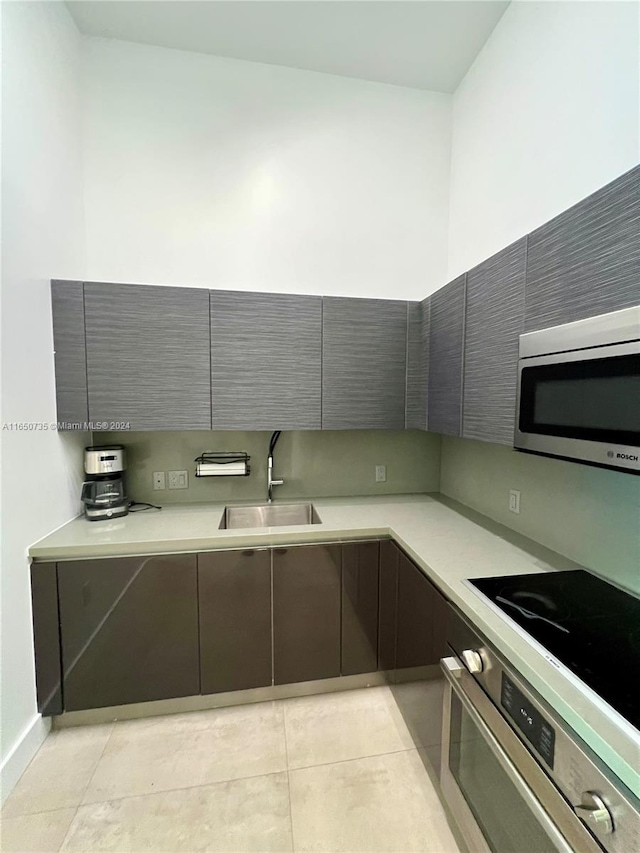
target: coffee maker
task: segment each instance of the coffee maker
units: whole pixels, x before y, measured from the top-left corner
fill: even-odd
[[[81,499],[84,505],[85,516],[88,520],[93,521],[117,518],[128,514],[130,502],[125,493],[124,477],[125,463],[125,451],[123,446],[113,445],[109,446],[91,446],[84,449],[84,467],[86,478],[82,488]]]

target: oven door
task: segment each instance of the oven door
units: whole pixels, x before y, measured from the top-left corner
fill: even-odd
[[[452,657],[441,660],[441,666],[447,680],[444,698],[441,770],[441,785],[443,796],[471,853],[576,853],[601,853],[601,848],[500,712],[460,661]]]
[[[625,470],[640,471],[640,345],[636,341],[616,345],[519,359],[517,418],[514,444],[518,449],[575,459]]]

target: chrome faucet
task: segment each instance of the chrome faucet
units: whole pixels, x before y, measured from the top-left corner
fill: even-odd
[[[273,479],[273,453],[281,432],[278,430],[273,433],[270,440],[267,463],[267,481],[268,503],[272,503],[273,493],[273,487],[284,484],[284,479]]]

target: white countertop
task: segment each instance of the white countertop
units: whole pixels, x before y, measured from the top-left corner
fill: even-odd
[[[166,507],[161,511],[139,512],[110,522],[90,522],[78,517],[32,546],[28,554],[36,560],[57,560],[158,553],[170,553],[253,546],[352,540],[390,535],[449,598],[612,770],[640,798],[640,733],[624,722],[602,702],[585,694],[549,661],[500,614],[492,609],[476,592],[464,583],[467,578],[519,574],[577,567],[572,562],[462,506],[439,496],[412,495],[406,496],[323,498],[312,501],[320,516],[322,524],[256,529],[218,530],[224,503]]]

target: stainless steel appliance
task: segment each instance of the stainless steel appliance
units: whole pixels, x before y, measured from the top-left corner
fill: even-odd
[[[640,848],[640,802],[607,769],[593,753],[493,648],[472,628],[462,621],[456,623],[449,639],[453,655],[440,661],[445,678],[441,780],[442,792],[471,853],[602,853],[626,853]]]
[[[85,448],[84,467],[87,478],[83,484],[81,496],[86,518],[91,521],[110,519],[128,515],[130,502],[126,495],[124,478],[125,464],[125,454],[124,447],[115,445],[113,446],[93,446]]]
[[[640,305],[596,317],[520,335],[516,423],[514,445],[519,450],[571,459],[625,471],[640,472]]]

